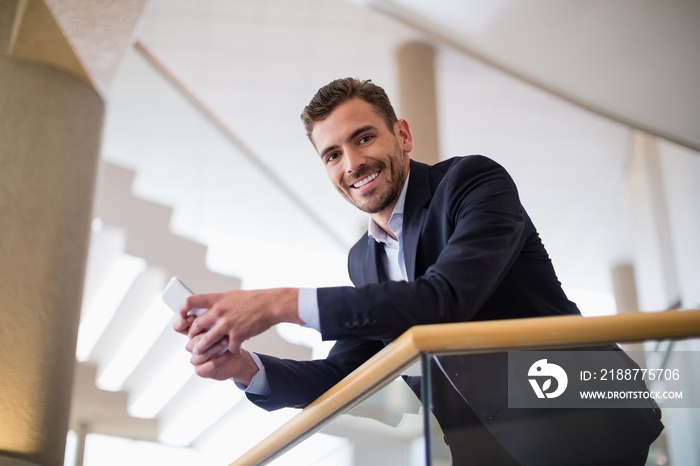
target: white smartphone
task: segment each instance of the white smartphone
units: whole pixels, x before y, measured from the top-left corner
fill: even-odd
[[[194,295],[194,292],[178,277],[172,277],[161,294],[161,299],[174,313],[179,314],[179,312],[188,297]],[[206,311],[206,308],[192,309],[188,314],[199,315]],[[223,355],[228,349],[222,349],[217,355]]]
[[[178,313],[185,303],[186,299],[190,296],[194,295],[194,292],[188,287],[184,283],[179,277],[172,277],[165,288],[161,295],[162,300],[173,312]],[[202,308],[203,309],[193,309],[189,314],[199,315],[207,310]]]

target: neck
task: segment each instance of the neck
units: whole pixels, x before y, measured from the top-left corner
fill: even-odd
[[[391,237],[395,240],[398,239],[389,226],[389,221],[400,198],[402,193],[406,189],[406,185],[408,178],[410,161],[407,161],[403,178],[400,189],[391,203],[385,208],[378,212],[371,214],[370,216],[375,223]]]
[[[370,215],[373,221],[381,228],[390,236],[397,241],[396,235],[394,234],[389,226],[389,221],[397,202],[398,198],[393,202],[386,208],[380,212],[375,213]]]

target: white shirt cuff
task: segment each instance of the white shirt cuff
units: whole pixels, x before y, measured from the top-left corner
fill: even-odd
[[[302,326],[314,329],[320,332],[320,322],[318,301],[316,288],[299,288],[298,300],[299,318],[306,323]]]
[[[261,396],[268,396],[271,392],[268,377],[267,379],[265,368],[260,358],[256,353],[251,352],[249,353],[259,370],[252,378],[250,384],[246,387],[239,383],[235,383],[238,388],[248,393]]]

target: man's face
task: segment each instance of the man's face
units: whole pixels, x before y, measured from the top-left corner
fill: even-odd
[[[399,195],[408,172],[409,158],[408,153],[412,148],[412,140],[406,120],[400,120],[390,129],[369,103],[359,99],[352,99],[340,105],[324,120],[315,123],[311,135],[311,139],[326,168],[329,178],[336,188],[347,200],[360,209],[371,214],[384,215],[389,216]]]

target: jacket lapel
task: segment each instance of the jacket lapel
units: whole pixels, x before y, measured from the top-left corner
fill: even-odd
[[[427,211],[427,207],[432,196],[428,165],[411,160],[410,165],[410,172],[409,185],[407,191],[404,209],[403,230],[403,250],[406,269],[409,281],[415,280],[416,270],[416,259],[418,242],[425,220]]]
[[[404,208],[404,218],[402,227],[404,260],[409,281],[415,280],[416,272],[416,259],[418,242],[426,217],[427,207],[432,196],[430,177],[428,165],[411,160],[410,165],[410,175]],[[359,256],[363,259],[359,262],[351,262],[351,277],[359,277],[360,282],[356,282],[354,286],[361,286],[371,283],[379,283],[387,279],[383,270],[380,254],[384,252],[374,239],[367,237]]]
[[[381,259],[379,255],[381,251],[376,240],[366,236],[365,241],[362,245],[360,255],[361,261],[350,261],[350,270],[355,286],[361,286],[372,283],[379,283],[385,279],[384,275],[381,271]]]

